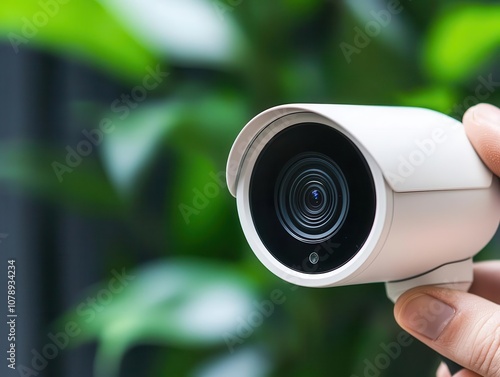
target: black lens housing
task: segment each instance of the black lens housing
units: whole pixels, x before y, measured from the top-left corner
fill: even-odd
[[[375,217],[376,199],[373,177],[366,161],[359,149],[344,135],[332,127],[317,123],[300,123],[286,128],[275,135],[260,152],[251,175],[249,201],[252,218],[256,231],[267,250],[281,263],[294,270],[306,273],[322,273],[334,270],[349,261],[362,247],[371,231]],[[309,256],[316,252],[319,256],[319,261],[312,265]]]

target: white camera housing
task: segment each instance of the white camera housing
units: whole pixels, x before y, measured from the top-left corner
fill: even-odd
[[[421,108],[342,105],[294,104],[271,108],[254,117],[241,131],[230,152],[227,169],[228,190],[237,198],[238,215],[246,238],[259,260],[277,276],[293,284],[310,287],[325,287],[385,281],[389,298],[394,301],[406,290],[416,286],[431,284],[466,290],[472,281],[472,257],[484,247],[494,235],[500,221],[500,192],[498,180],[484,165],[467,139],[461,123],[441,113]]]

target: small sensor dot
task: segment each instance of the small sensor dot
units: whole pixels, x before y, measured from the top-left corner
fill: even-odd
[[[312,252],[309,257],[309,259],[310,263],[314,265],[318,263],[319,261],[319,256],[316,252]]]

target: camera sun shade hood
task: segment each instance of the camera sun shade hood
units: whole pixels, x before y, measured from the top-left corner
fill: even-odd
[[[244,157],[252,145],[252,141],[272,123],[282,117],[298,113],[307,113],[316,114],[336,123],[340,129],[366,148],[381,170],[389,186],[396,192],[432,191],[445,190],[487,188],[492,185],[492,174],[485,167],[466,138],[462,136],[464,132],[462,124],[450,117],[435,111],[421,108],[349,105],[297,104],[273,107],[254,117],[243,129],[234,143],[228,159],[227,180],[229,192],[235,197],[239,175]],[[450,170],[449,158],[454,158],[453,170]],[[426,164],[425,169],[419,169],[420,164]],[[389,147],[393,152],[387,153]]]
[[[237,198],[239,216],[246,238],[257,257],[268,269],[281,278],[294,284],[311,287],[324,287],[385,281],[388,297],[394,302],[402,292],[419,285],[433,284],[467,290],[472,280],[472,256],[487,244],[496,230],[500,216],[499,182],[484,165],[469,142],[461,123],[441,113],[421,108],[341,105],[293,104],[271,108],[254,117],[239,134],[230,152],[227,168],[227,183],[231,194]],[[336,129],[348,137],[364,156],[373,176],[377,200],[375,220],[371,233],[360,251],[346,264],[334,270],[318,274],[307,274],[287,268],[269,254],[257,233],[252,220],[248,200],[250,177],[255,162],[267,142],[283,129],[302,123],[321,123]]]

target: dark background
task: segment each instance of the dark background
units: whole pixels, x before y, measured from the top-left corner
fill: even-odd
[[[500,8],[498,1],[421,1],[417,2],[285,0],[272,2],[191,0],[129,2],[8,0],[0,8],[0,209],[0,268],[6,276],[8,258],[16,258],[17,338],[17,372],[0,365],[7,375],[71,376],[157,376],[161,375],[204,376],[432,376],[439,360],[434,354],[415,342],[393,355],[386,347],[402,338],[381,284],[320,290],[291,287],[266,271],[247,246],[238,223],[234,199],[214,176],[223,176],[227,155],[237,133],[252,116],[269,107],[287,102],[308,102],[422,106],[438,110],[459,119],[467,108],[481,101],[500,105],[498,86],[484,87],[487,81],[499,82]],[[64,164],[69,148],[75,150],[86,138],[82,132],[97,129],[103,118],[112,118],[114,128],[60,181],[54,171],[54,160]],[[36,352],[43,353],[70,322],[82,330],[38,370],[32,365]],[[133,93],[145,93],[145,99],[131,103],[128,117],[114,111],[113,102]],[[154,90],[140,91],[149,68],[169,73]],[[134,279],[113,293],[109,285],[124,268]],[[499,257],[495,240],[478,256],[482,259]],[[3,353],[7,328],[3,325],[0,331]],[[258,319],[261,307],[273,308]]]

